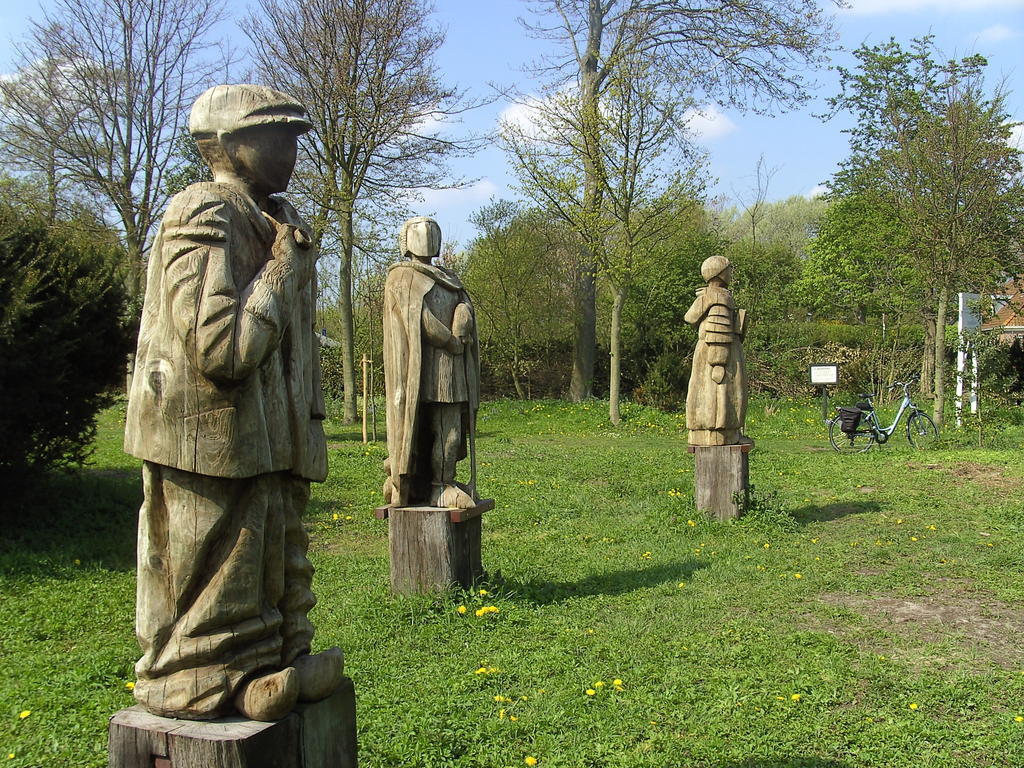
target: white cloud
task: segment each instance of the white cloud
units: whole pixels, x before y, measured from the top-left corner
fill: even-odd
[[[938,12],[971,12],[984,10],[1011,9],[1024,8],[1024,0],[851,0],[850,7],[846,12],[861,15],[927,11]]]
[[[416,205],[423,209],[439,211],[454,207],[470,207],[477,206],[487,201],[499,191],[497,185],[489,179],[484,178],[470,186],[460,189],[431,189],[419,191],[422,201]]]
[[[524,130],[533,129],[537,118],[537,107],[540,102],[536,96],[530,96],[525,101],[512,103],[505,107],[500,113],[498,117],[499,124],[508,124]]]
[[[1019,35],[1016,31],[1004,24],[999,23],[990,26],[979,32],[976,39],[980,42],[991,43],[999,42],[1015,38]]]
[[[711,141],[736,131],[737,127],[717,106],[710,104],[703,107],[687,109],[683,116],[689,129],[695,134],[698,140],[704,142]]]
[[[1011,133],[1008,142],[1009,146],[1019,149],[1024,150],[1024,124],[1018,124],[1011,129]]]
[[[820,197],[829,192],[829,187],[824,184],[817,184],[805,193],[805,197],[809,200]]]

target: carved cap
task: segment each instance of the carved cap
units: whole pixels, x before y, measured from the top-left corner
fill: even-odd
[[[731,266],[731,262],[726,258],[719,255],[715,255],[704,260],[701,266],[701,272],[702,278],[706,281],[710,281],[711,279],[720,275]]]
[[[194,136],[218,135],[257,125],[279,124],[287,126],[302,134],[313,127],[307,118],[305,107],[296,100],[281,92],[265,86],[249,84],[215,85],[199,96],[192,109],[189,120],[189,131]]]

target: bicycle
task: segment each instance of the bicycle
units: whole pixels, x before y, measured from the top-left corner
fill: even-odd
[[[887,427],[881,427],[872,400],[877,393],[860,393],[863,400],[854,408],[837,408],[838,416],[829,422],[829,439],[833,448],[839,453],[858,453],[866,451],[876,444],[885,444],[894,433],[903,415],[907,412],[906,437],[911,446],[918,449],[924,449],[933,446],[938,439],[938,431],[933,421],[911,398],[909,388],[912,382],[894,382],[887,390],[903,387],[903,399],[893,422]]]

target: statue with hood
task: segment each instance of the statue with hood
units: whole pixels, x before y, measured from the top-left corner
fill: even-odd
[[[387,430],[388,452],[384,497],[389,507],[422,506],[470,509],[476,505],[475,424],[479,400],[479,348],[473,305],[458,276],[446,267],[430,263],[440,254],[441,232],[437,222],[425,216],[406,220],[399,237],[401,260],[391,267],[384,289],[383,350],[387,403]],[[467,485],[456,481],[456,464],[469,454],[471,478]]]

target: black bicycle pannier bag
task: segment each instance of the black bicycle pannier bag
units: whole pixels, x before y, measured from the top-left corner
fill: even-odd
[[[859,426],[864,412],[860,408],[852,407],[842,407],[837,410],[839,410],[839,418],[841,429],[844,433],[850,434],[855,433]]]

